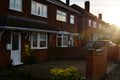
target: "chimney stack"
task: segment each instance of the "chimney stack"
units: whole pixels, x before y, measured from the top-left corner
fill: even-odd
[[[102,20],[102,14],[100,12],[98,16],[100,17],[98,18]]]
[[[90,2],[89,1],[85,1],[85,11],[90,12]]]
[[[66,0],[66,5],[69,6],[70,4],[70,0]]]

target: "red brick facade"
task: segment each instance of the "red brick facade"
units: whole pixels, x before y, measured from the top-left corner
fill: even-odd
[[[101,34],[102,31],[103,34],[103,29],[101,32],[98,28],[94,29],[94,28],[87,26],[89,25],[88,22],[89,18],[92,20],[94,20],[101,23],[105,24],[107,24],[90,13],[85,11],[85,10],[77,6],[68,6],[68,2],[66,6],[66,4],[60,1],[52,0],[22,0],[22,11],[13,10],[9,8],[10,4],[10,0],[1,0],[0,3],[0,28],[3,32],[5,30],[5,31],[0,37],[1,37],[0,46],[1,51],[0,52],[1,56],[0,57],[0,67],[3,67],[7,65],[8,61],[10,61],[11,57],[12,50],[12,38],[11,40],[12,33],[18,33],[20,34],[21,42],[21,62],[25,63],[27,56],[25,50],[25,46],[26,44],[29,45],[32,54],[34,54],[38,62],[39,61],[43,61],[48,59],[51,55],[55,55],[58,58],[64,58],[68,57],[68,59],[73,59],[77,58],[84,59],[85,55],[82,53],[81,52],[82,49],[78,46],[84,46],[85,44],[89,39],[92,40],[93,34]],[[31,34],[35,32],[36,33],[38,33],[43,32],[47,34],[47,48],[45,49],[31,49]],[[43,17],[36,15],[31,14],[31,5],[32,1],[36,1],[36,2],[47,6],[47,17]],[[55,46],[57,46],[57,35],[60,31],[62,35],[63,34],[67,34],[68,35],[67,46],[60,48]],[[57,20],[56,19],[57,10],[59,10],[65,12],[67,16],[66,17],[66,22],[61,21]],[[74,24],[71,24],[70,21],[70,16],[73,15],[74,15]],[[72,47],[74,48],[71,48],[70,43],[71,37],[72,35],[73,42]],[[88,35],[89,35],[86,40],[86,36],[84,35]],[[11,47],[11,49],[5,49],[10,47]],[[63,55],[61,55],[61,53],[66,53]],[[63,52],[58,52],[61,50]],[[74,50],[76,50],[75,54],[74,51]],[[64,41],[63,39],[62,42]]]
[[[77,19],[78,21],[77,15],[78,17],[78,12],[75,10],[66,5],[66,4],[59,1],[58,0],[57,4],[55,3],[50,2],[52,1],[42,0],[33,0],[41,4],[47,5],[47,18],[42,17],[40,16],[32,15],[31,12],[31,5],[32,1],[30,0],[22,0],[22,11],[12,10],[11,10],[9,6],[10,6],[10,0],[1,0],[0,3],[0,15],[1,23],[0,21],[1,29],[3,28],[1,27],[5,28],[5,32],[2,34],[0,43],[1,55],[0,59],[1,63],[0,67],[6,66],[9,61],[10,61],[11,57],[11,49],[6,49],[7,47],[11,47],[11,40],[12,42],[11,35],[13,33],[20,33],[21,37],[21,62],[25,63],[27,56],[25,50],[25,45],[29,45],[31,48],[31,38],[30,36],[32,32],[37,32],[35,31],[29,31],[24,29],[24,28],[28,28],[26,26],[30,27],[35,26],[33,22],[33,24],[29,21],[34,20],[44,22],[55,28],[59,31],[55,31],[49,32],[50,30],[47,32],[47,49],[35,49],[31,50],[32,54],[34,54],[36,57],[37,61],[40,61],[47,60],[49,52],[48,53],[48,49],[52,47],[56,47],[56,40],[57,32],[60,31],[64,31],[70,33],[74,33],[74,40],[73,44],[74,46],[78,46],[78,42],[77,37],[78,29]],[[66,12],[67,15],[66,22],[63,22],[56,20],[56,14],[57,10],[60,10]],[[74,24],[71,24],[70,21],[70,15],[74,15],[75,17]],[[22,27],[23,29],[23,30],[17,28],[17,30],[13,29],[10,29],[9,26],[11,27],[13,26],[18,27]],[[68,40],[70,39],[70,35],[68,35]],[[66,6],[67,8],[63,7]],[[24,26],[19,26],[22,25]],[[37,28],[39,28],[38,26]],[[2,31],[4,31],[3,29]],[[40,32],[39,30],[38,32]],[[4,6],[5,5],[7,6]],[[35,29],[36,31],[36,28]],[[68,46],[69,48],[69,45]]]

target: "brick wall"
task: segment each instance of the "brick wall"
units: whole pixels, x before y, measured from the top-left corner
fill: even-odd
[[[85,54],[86,56],[85,51],[85,47],[71,47],[65,48],[57,47],[53,47],[49,49],[49,58],[61,60],[65,60],[74,59],[79,59],[77,60],[85,59]]]
[[[88,54],[87,53],[86,60],[86,75],[87,79],[94,80],[98,80],[103,77],[105,76],[107,67],[107,50],[104,51],[99,54],[101,55],[92,54],[95,52],[92,52]]]
[[[0,68],[6,67],[8,63],[8,62],[10,59],[10,50],[7,50],[6,47],[7,44],[10,43],[10,38],[11,40],[9,31],[6,30],[2,35],[1,37],[0,46]],[[5,32],[6,32],[6,33],[5,34]]]

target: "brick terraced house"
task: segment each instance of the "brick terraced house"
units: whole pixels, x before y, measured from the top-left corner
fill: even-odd
[[[30,48],[32,50],[32,54],[35,54],[38,61],[42,61],[47,59],[48,57],[48,49],[51,47],[71,47],[78,46],[76,37],[79,35],[77,29],[77,15],[81,13],[80,12],[70,7],[69,6],[69,0],[66,1],[66,3],[64,3],[58,0],[1,0],[0,3],[0,51],[0,67],[2,67],[6,66],[9,60],[12,60],[12,64],[15,65],[19,65],[24,63],[26,59],[26,49]]]
[[[88,41],[93,41],[104,38],[110,38],[110,33],[111,35],[110,31],[111,33],[110,29],[110,25],[102,20],[102,14],[100,13],[97,18],[95,15],[94,15],[90,13],[90,3],[91,2],[87,1],[85,3],[85,9],[84,9],[79,6],[75,4],[71,5],[71,7],[81,12],[81,13],[78,18],[79,22],[78,27],[79,25],[78,30],[78,32],[81,33],[82,36]]]
[[[91,14],[77,5],[73,5],[71,6],[69,5],[70,1],[66,0],[66,3],[63,2],[59,0],[0,0],[0,68],[2,68],[6,66],[9,62],[11,59],[13,65],[17,65],[24,64],[28,55],[29,52],[35,55],[37,60],[38,61],[42,61],[46,60],[51,56],[49,56],[51,48],[53,47],[52,52],[57,52],[54,48],[54,47],[58,47],[57,50],[62,48],[66,49],[63,52],[68,48],[71,50],[70,48],[74,47],[78,47],[81,45],[82,33],[84,32],[89,34],[90,35],[89,39],[92,40],[96,40],[96,36],[97,36],[101,33],[95,32],[93,32],[97,29],[101,30],[105,26],[101,26],[107,24],[100,19]],[[75,54],[74,51],[65,52],[70,54],[72,52]],[[79,48],[78,54],[81,54]],[[99,26],[98,28],[98,24],[99,22]],[[65,55],[61,56],[64,57],[64,56]]]

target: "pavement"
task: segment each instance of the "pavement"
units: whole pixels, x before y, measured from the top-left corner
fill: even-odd
[[[107,75],[104,80],[120,80],[120,63],[118,63]]]

